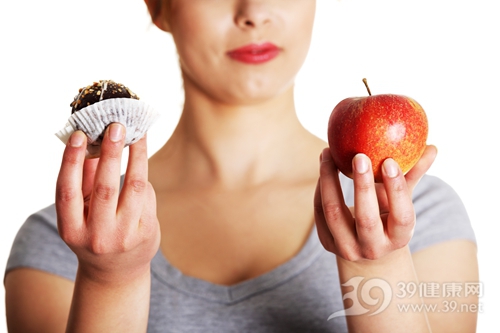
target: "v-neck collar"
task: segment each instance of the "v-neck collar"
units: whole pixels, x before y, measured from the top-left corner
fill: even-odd
[[[318,238],[316,228],[314,225],[305,243],[299,252],[289,260],[273,269],[261,275],[230,286],[219,285],[197,278],[186,275],[169,263],[160,250],[156,254],[152,261],[151,266],[152,273],[154,278],[158,279],[161,283],[178,291],[211,302],[226,304],[232,304],[274,288],[286,282],[306,269],[325,251],[321,245]]]

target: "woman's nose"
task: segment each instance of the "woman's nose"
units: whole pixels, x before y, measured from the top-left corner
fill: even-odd
[[[249,28],[254,28],[262,26],[268,24],[271,20],[271,16],[270,5],[264,0],[239,0],[237,6],[235,18],[235,22],[237,26],[244,29]]]

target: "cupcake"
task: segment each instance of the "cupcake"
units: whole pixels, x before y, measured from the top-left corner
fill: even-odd
[[[65,143],[66,143],[72,133],[77,130],[81,130],[88,136],[87,158],[99,157],[100,153],[100,146],[106,127],[113,122],[118,122],[123,124],[126,128],[125,146],[131,145],[141,139],[154,122],[158,119],[158,114],[147,104],[139,100],[139,97],[128,88],[122,84],[109,80],[102,80],[82,88],[81,87],[71,103],[71,115],[64,129],[55,134]]]
[[[116,98],[130,98],[139,100],[139,97],[128,88],[122,84],[109,80],[102,80],[98,82],[95,82],[91,85],[79,89],[79,93],[75,96],[73,101],[70,105],[72,108],[72,114],[88,106],[104,100]]]

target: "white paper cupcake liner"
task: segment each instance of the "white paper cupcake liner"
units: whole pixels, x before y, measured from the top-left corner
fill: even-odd
[[[125,147],[139,141],[158,118],[159,114],[151,107],[145,103],[139,100],[127,98],[116,98],[114,99],[107,99],[88,106],[72,114],[64,128],[55,134],[63,143],[67,143],[72,133],[78,130],[82,130],[88,137],[87,157],[91,158],[100,156],[100,144],[105,130],[108,125],[114,122],[118,122],[122,124],[126,127]]]

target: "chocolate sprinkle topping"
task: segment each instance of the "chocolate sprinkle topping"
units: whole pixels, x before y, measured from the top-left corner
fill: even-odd
[[[70,105],[72,108],[72,113],[93,104],[106,99],[119,98],[128,98],[139,99],[139,97],[128,88],[122,84],[109,80],[100,80],[99,82],[95,82],[91,85],[79,89],[79,93],[75,97],[73,101]]]

